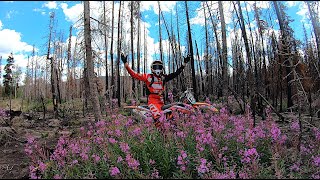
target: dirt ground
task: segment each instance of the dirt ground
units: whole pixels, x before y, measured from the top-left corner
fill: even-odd
[[[75,132],[81,126],[88,121],[88,118],[80,118],[76,121],[65,122],[64,120],[58,119],[54,119],[47,113],[47,117],[44,121],[40,113],[31,115],[33,117],[28,119],[25,113],[20,114],[22,115],[14,117],[11,121],[8,116],[8,118],[0,118],[0,179],[29,179],[29,160],[24,151],[28,133],[34,136],[39,143],[45,143],[47,148],[54,149],[57,141],[59,137],[63,134],[67,134],[72,136]]]

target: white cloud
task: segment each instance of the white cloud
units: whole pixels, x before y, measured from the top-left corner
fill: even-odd
[[[1,30],[3,25],[0,19],[0,30]]]
[[[44,4],[43,3],[43,7],[47,7],[49,9],[57,9],[57,3],[54,1],[50,1],[48,2]]]
[[[0,31],[0,37],[1,41],[0,42],[0,54],[8,54],[12,52],[14,53],[21,52],[27,52],[32,51],[32,46],[27,44],[26,42],[21,42],[21,35],[20,33],[15,31],[16,30],[4,29]]]
[[[289,8],[292,7],[296,6],[300,3],[302,2],[296,1],[286,1],[285,3]]]
[[[46,15],[46,11],[43,9],[39,8],[35,8],[34,10],[33,8],[33,11],[38,12],[42,13],[40,14],[42,15]]]
[[[64,13],[66,17],[66,20],[73,23],[77,22],[80,18],[80,16],[83,11],[83,5],[80,3],[73,6],[69,8],[68,9],[68,4],[65,3],[61,3],[60,6],[63,10]]]
[[[13,14],[17,14],[18,12],[14,10],[11,10],[7,12],[5,17],[8,19],[11,19]]]
[[[141,10],[142,12],[148,10],[153,10],[155,14],[159,14],[158,2],[156,1],[141,1]],[[178,1],[160,1],[160,7],[163,13],[164,12],[171,12],[175,6],[177,2]]]

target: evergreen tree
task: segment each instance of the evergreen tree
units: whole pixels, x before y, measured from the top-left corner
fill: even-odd
[[[4,77],[3,82],[5,89],[5,94],[8,95],[11,93],[12,93],[13,87],[12,89],[13,83],[13,77],[12,73],[13,73],[12,71],[14,67],[14,60],[12,52],[8,57],[7,62],[7,63],[4,68],[5,74],[2,76]]]

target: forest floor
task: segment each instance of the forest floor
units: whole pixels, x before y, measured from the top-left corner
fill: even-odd
[[[72,136],[76,135],[80,127],[86,124],[90,121],[94,122],[93,116],[84,117],[79,110],[76,117],[72,119],[68,118],[61,118],[57,119],[53,118],[53,112],[49,106],[45,118],[43,118],[43,112],[23,112],[18,116],[16,116],[11,119],[8,117],[5,118],[0,116],[0,179],[29,179],[29,160],[24,150],[28,135],[35,137],[40,144],[45,144],[46,147],[50,149],[54,149],[58,139],[63,133]],[[21,105],[20,100],[12,102],[11,106],[13,110],[19,110]],[[0,109],[8,110],[8,104],[1,100],[0,103]],[[289,120],[293,118],[282,114]],[[274,114],[276,120],[278,116]]]
[[[46,144],[46,147],[50,149],[54,149],[58,139],[63,134],[74,135],[79,128],[81,126],[88,123],[88,121],[94,121],[93,115],[85,118],[80,114],[76,120],[58,119],[53,118],[53,111],[49,108],[45,115],[46,119],[43,119],[43,112],[23,112],[18,116],[14,116],[10,121],[10,117],[0,117],[0,179],[29,179],[29,160],[24,151],[28,136],[31,135],[37,139],[40,144]],[[20,109],[19,101],[12,101],[11,108],[16,111]],[[9,110],[8,105],[1,98],[0,109]]]

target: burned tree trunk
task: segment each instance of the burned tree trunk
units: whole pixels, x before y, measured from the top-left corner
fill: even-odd
[[[89,85],[89,90],[90,88],[89,95],[92,104],[94,116],[95,116],[95,120],[98,121],[101,119],[101,114],[100,107],[97,90],[96,84],[93,81],[95,77],[94,72],[94,64],[92,56],[91,38],[90,19],[90,6],[89,1],[84,1],[84,28],[85,44],[87,68],[87,75],[85,76]]]
[[[192,82],[193,86],[194,94],[196,101],[198,101],[198,94],[196,80],[195,72],[194,61],[194,56],[193,51],[192,40],[190,24],[188,10],[187,1],[185,1],[186,11],[187,22],[188,30],[189,49],[189,52],[191,57],[191,61],[190,64],[191,62],[192,78]]]
[[[118,42],[117,47],[118,45],[117,52],[117,67],[116,71],[117,77],[117,91],[118,107],[122,106],[121,105],[121,95],[120,90],[121,92],[120,81],[120,57],[121,43],[120,36],[121,28],[120,24],[121,20],[121,1],[120,1],[118,17],[118,35],[117,44]]]
[[[54,111],[54,117],[57,118],[58,114],[58,110],[57,97],[55,85],[55,75],[54,77],[55,72],[54,67],[55,67],[54,62],[54,60],[52,56],[50,58],[51,42],[51,38],[53,26],[54,13],[52,12],[50,16],[50,24],[49,29],[50,27],[49,34],[48,47],[47,56],[47,60],[50,60],[51,68],[51,88],[52,96]]]
[[[228,95],[227,90],[228,92],[227,86],[228,88],[228,78],[227,65],[228,67],[227,58],[227,47],[226,30],[226,25],[225,21],[224,16],[223,6],[221,1],[218,2],[220,16],[221,20],[221,24],[222,38],[222,63],[223,61],[222,68],[222,74],[223,82],[222,86],[223,96],[227,96]]]

